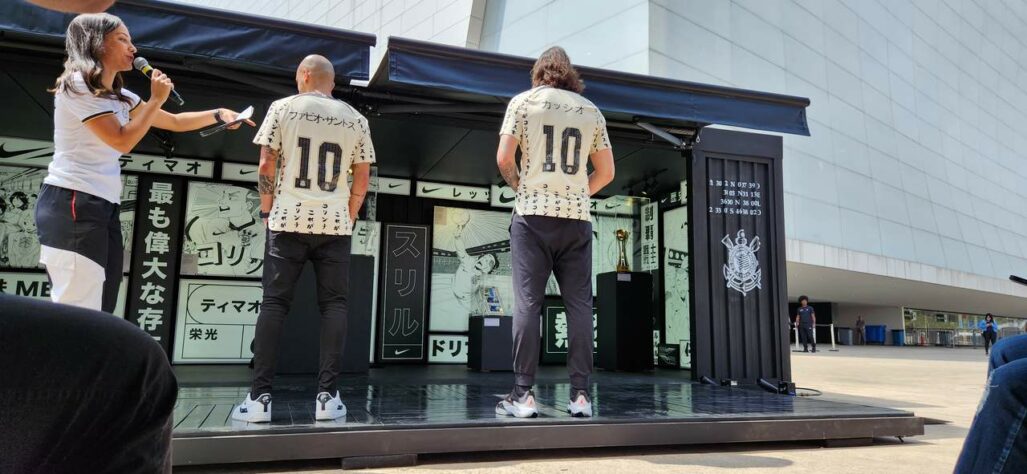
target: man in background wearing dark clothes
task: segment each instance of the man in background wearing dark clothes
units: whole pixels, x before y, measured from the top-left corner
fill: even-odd
[[[857,330],[855,331],[856,337],[856,345],[866,345],[865,336],[865,320],[863,320],[861,315],[859,315],[855,325]]]
[[[802,295],[799,300],[801,306],[798,308],[795,323],[799,329],[799,341],[803,344],[804,352],[809,352],[809,345],[812,344],[812,352],[816,353],[816,344],[813,333],[815,325],[815,313],[812,307],[808,305],[808,296]]]
[[[100,312],[0,293],[0,417],[0,472],[24,473],[37,472],[141,473],[170,472],[171,417],[177,394],[177,383],[165,353],[153,338],[123,319]]]

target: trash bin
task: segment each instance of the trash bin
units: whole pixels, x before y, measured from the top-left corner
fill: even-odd
[[[905,330],[892,330],[892,342],[894,346],[905,346]]]
[[[884,344],[886,335],[885,336],[886,325],[866,325],[865,328],[866,344]]]
[[[852,345],[853,337],[853,329],[849,328],[837,328],[837,343],[840,345]]]

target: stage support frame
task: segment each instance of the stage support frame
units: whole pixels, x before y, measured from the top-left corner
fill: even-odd
[[[819,442],[923,435],[924,418],[909,415],[858,418],[821,418],[718,421],[694,420],[688,421],[601,423],[587,421],[562,423],[532,424],[498,423],[488,426],[459,426],[424,429],[378,429],[339,431],[314,431],[266,434],[255,432],[177,437],[173,441],[173,464],[177,466],[257,462],[449,453],[553,449],[776,442]]]

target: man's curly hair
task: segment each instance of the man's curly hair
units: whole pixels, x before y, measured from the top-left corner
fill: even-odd
[[[544,51],[534,65],[531,72],[533,87],[547,86],[579,93],[585,89],[584,84],[571,62],[565,50],[557,45]]]

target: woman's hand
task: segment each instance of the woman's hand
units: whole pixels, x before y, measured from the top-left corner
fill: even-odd
[[[240,113],[225,108],[221,108],[217,110],[222,121],[229,123],[235,121]],[[251,119],[247,119],[242,122],[234,124],[227,128],[232,130],[237,129],[241,126],[241,123],[245,123],[252,127],[256,125]]]
[[[168,98],[174,86],[169,77],[159,70],[154,69],[150,77],[151,92],[150,97],[150,101],[156,102],[162,105]]]

